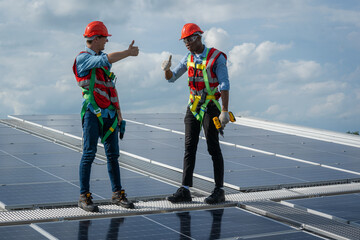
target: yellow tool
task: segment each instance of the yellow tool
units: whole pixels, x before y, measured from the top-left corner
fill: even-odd
[[[190,110],[193,112],[195,112],[200,99],[201,99],[201,96],[195,96],[194,103],[193,101],[192,108]]]
[[[230,110],[229,112],[230,120],[231,122],[235,122],[236,120],[236,119],[232,112]]]
[[[218,117],[214,117],[213,120],[215,126],[218,131],[219,131],[220,135],[224,137],[223,127],[221,125],[220,121]],[[236,120],[236,119],[232,112],[229,111],[228,114],[229,112],[230,120],[231,122],[235,122]]]
[[[220,135],[224,137],[223,129],[220,122],[218,117],[214,117],[213,120],[215,126],[218,131],[219,131]]]

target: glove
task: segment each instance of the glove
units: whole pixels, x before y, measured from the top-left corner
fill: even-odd
[[[124,136],[125,132],[126,121],[124,120],[122,120],[120,125],[119,136],[120,140],[122,140]]]
[[[163,61],[162,66],[161,65],[162,70],[166,71],[170,69],[171,65],[171,61],[172,55],[170,55],[168,60]]]
[[[229,115],[228,111],[222,111],[219,117],[219,121],[220,121],[222,127],[225,128],[226,124],[229,123],[230,119],[230,115]]]

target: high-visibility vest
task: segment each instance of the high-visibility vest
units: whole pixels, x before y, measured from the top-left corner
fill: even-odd
[[[118,121],[116,116],[114,122],[103,136],[103,127],[104,123],[101,114],[101,109],[105,109],[114,110],[119,109],[119,104],[116,90],[113,81],[115,79],[115,75],[109,71],[107,67],[95,68],[91,69],[89,73],[85,77],[80,77],[77,72],[76,65],[76,58],[73,66],[73,71],[78,84],[82,89],[83,98],[85,99],[81,112],[81,118],[83,118],[90,102],[100,123],[102,132],[101,137],[103,143],[107,138],[115,129],[117,125]],[[89,53],[87,52],[80,52],[83,53]]]
[[[108,75],[112,73],[109,73],[108,67],[104,67],[100,68],[95,68],[95,79],[93,95],[95,100],[99,107],[105,109],[111,105],[113,105],[117,109],[119,109],[117,92],[116,91],[112,81],[113,77]],[[74,60],[73,70],[79,87],[84,89],[89,90],[91,76],[92,72],[90,71],[85,77],[80,77],[77,72],[76,65],[76,59]],[[84,51],[79,54],[85,53],[90,54],[89,52]]]
[[[194,61],[194,56],[190,53],[187,60],[188,80],[189,89],[190,91],[189,102],[188,104],[191,111],[198,121],[202,122],[205,111],[207,106],[210,101],[214,102],[218,109],[221,111],[221,107],[218,101],[221,95],[218,89],[219,82],[216,75],[212,69],[216,60],[222,53],[226,59],[226,55],[220,51],[214,48],[210,48],[212,49],[207,49],[206,56],[202,60],[202,64],[196,64]],[[205,92],[206,98],[202,105],[198,106],[199,110],[198,113],[193,106],[201,97]]]

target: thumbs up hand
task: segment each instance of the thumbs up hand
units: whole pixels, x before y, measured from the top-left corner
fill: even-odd
[[[132,56],[137,56],[139,54],[139,50],[137,46],[133,46],[133,45],[135,41],[133,40],[129,46],[128,51],[129,51],[129,55]]]
[[[163,61],[163,62],[161,66],[162,70],[166,71],[170,69],[171,65],[171,63],[172,55],[170,55],[168,60]]]

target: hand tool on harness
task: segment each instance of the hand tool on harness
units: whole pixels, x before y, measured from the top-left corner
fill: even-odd
[[[120,140],[122,140],[124,136],[125,132],[126,121],[124,120],[122,120],[120,124],[119,137]]]
[[[118,122],[117,118],[115,115],[114,121],[111,127],[107,130],[105,134],[104,133],[104,128],[103,130],[104,124],[103,119],[101,115],[101,110],[98,106],[94,98],[94,94],[93,94],[95,82],[96,74],[96,68],[91,69],[91,77],[90,81],[89,90],[82,88],[83,94],[85,101],[82,108],[81,114],[81,118],[83,121],[83,118],[87,109],[89,103],[91,104],[98,119],[100,124],[101,136],[101,142],[104,143],[107,138],[113,133],[117,126]],[[102,69],[105,73],[111,80],[115,80],[117,78],[116,77],[113,72],[108,71],[108,70],[103,67],[101,67]],[[113,110],[115,110],[115,106],[111,105],[106,109]]]
[[[208,93],[204,92],[200,95],[202,96],[196,95],[190,97],[195,100],[193,101],[195,102],[193,102],[190,110],[193,112],[197,112],[199,115],[199,112],[201,108],[201,107],[205,102],[207,98],[207,94]]]
[[[218,131],[223,138],[224,136],[224,131],[223,133],[224,128],[221,124],[219,119],[218,117],[214,117],[213,120],[215,126]],[[231,122],[235,122],[236,120],[236,119],[232,112],[229,111],[228,114],[229,112],[230,120]]]

